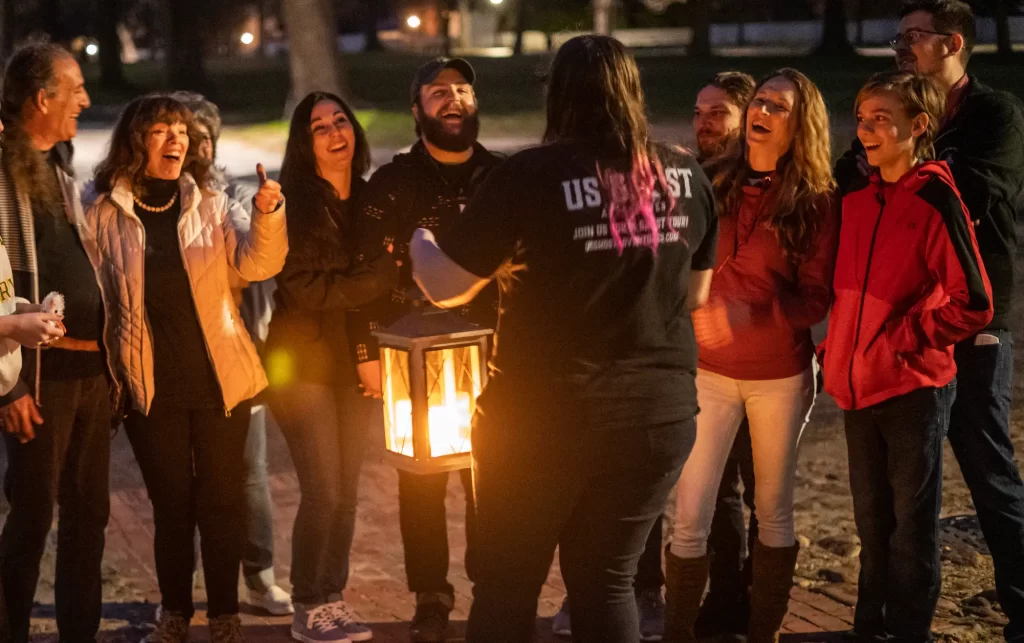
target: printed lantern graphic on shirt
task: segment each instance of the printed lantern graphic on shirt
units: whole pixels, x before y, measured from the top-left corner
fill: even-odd
[[[379,339],[385,434],[385,458],[398,468],[420,474],[464,469],[471,466],[471,422],[477,398],[486,383],[485,363],[488,337],[493,331],[468,322],[455,313],[422,304],[393,325],[374,333]]]

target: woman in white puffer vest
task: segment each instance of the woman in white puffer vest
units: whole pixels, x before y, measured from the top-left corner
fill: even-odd
[[[162,597],[162,617],[149,640],[161,643],[185,643],[194,609],[192,600],[193,536],[198,523],[212,643],[234,643],[243,639],[238,616],[237,582],[243,524],[243,455],[252,398],[267,386],[267,379],[231,293],[232,278],[261,282],[281,270],[288,250],[283,200],[277,183],[262,176],[251,216],[211,183],[209,169],[196,155],[198,136],[191,113],[182,103],[167,95],[149,95],[130,102],[115,129],[108,156],[97,168],[95,183],[100,197],[85,216],[91,232],[86,250],[98,272],[107,308],[105,329],[108,360],[129,402],[125,426],[154,508],[156,568]]]

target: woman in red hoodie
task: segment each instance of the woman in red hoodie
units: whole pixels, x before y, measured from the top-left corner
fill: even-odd
[[[870,164],[879,170],[852,188],[842,201],[843,224],[834,281],[835,298],[826,339],[821,348],[826,389],[844,411],[855,519],[862,543],[859,595],[853,628],[857,635],[911,642],[927,642],[941,583],[937,522],[941,505],[942,445],[955,392],[954,344],[984,329],[993,316],[990,282],[980,261],[974,232],[947,164],[930,160],[944,102],[940,93],[926,78],[896,71],[876,75],[861,89],[856,102],[858,134]]]
[[[761,81],[746,112],[738,144],[707,172],[713,179],[720,216],[718,253],[708,306],[695,312],[693,318],[699,347],[697,440],[680,478],[673,541],[667,560],[666,641],[693,641],[693,624],[708,575],[707,541],[720,480],[738,429],[745,414],[749,421],[755,473],[755,503],[760,532],[754,550],[749,640],[753,643],[772,642],[786,612],[797,552],[793,518],[793,498],[798,442],[815,396],[814,349],[809,328],[823,320],[829,308],[836,241],[828,119],[821,93],[807,77],[794,69],[781,69]]]

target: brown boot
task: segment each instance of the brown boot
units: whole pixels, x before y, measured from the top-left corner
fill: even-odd
[[[697,558],[680,558],[668,551],[666,555],[666,602],[664,643],[695,643],[694,625],[709,575],[710,559],[708,555]]]
[[[749,623],[748,643],[777,643],[780,628],[787,611],[799,547],[798,543],[790,547],[780,548],[768,547],[757,541],[753,555],[753,574],[751,594],[751,613]]]

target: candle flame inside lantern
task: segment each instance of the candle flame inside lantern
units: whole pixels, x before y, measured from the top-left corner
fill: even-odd
[[[429,457],[439,457],[469,452],[471,448],[471,425],[475,399],[481,391],[480,363],[479,352],[475,346],[430,351],[428,359],[431,367],[440,364],[440,372],[436,374],[436,384],[431,390],[428,401],[428,423],[430,452]],[[385,383],[385,404],[393,410],[390,429],[391,435],[390,450],[407,456],[424,455],[414,453],[412,401],[406,397],[394,395],[396,391]],[[463,377],[457,377],[456,369],[457,361],[468,361],[460,371]],[[428,367],[428,372],[435,369]]]

